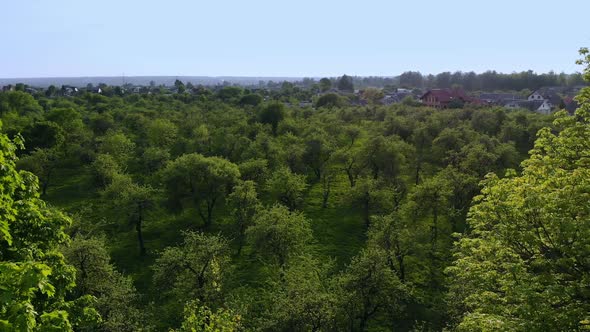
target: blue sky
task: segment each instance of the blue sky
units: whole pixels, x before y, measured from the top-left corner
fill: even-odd
[[[98,1],[64,0],[0,0],[0,77],[105,76],[168,75],[223,76],[338,76],[344,73],[351,75],[396,75],[407,70],[418,70],[424,73],[461,70],[481,72],[490,69],[507,72],[531,69],[538,72],[557,71],[573,72],[579,68],[574,64],[579,46],[590,46],[590,29],[586,26],[590,15],[590,0],[533,1],[503,0],[488,1],[430,0],[381,1],[373,0],[354,1],[310,0],[289,1],[271,0],[228,1],[174,0],[160,1],[102,0]]]

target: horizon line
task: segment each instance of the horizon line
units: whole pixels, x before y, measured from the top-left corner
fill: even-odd
[[[581,74],[580,71],[567,72],[563,71],[558,72],[551,70],[544,72],[533,71],[532,69],[519,71],[505,72],[490,69],[482,72],[470,71],[442,71],[435,74],[433,73],[423,73],[418,70],[408,70],[395,75],[366,75],[350,74],[344,73],[340,75],[322,75],[306,76],[276,75],[192,75],[92,75],[70,76],[39,76],[17,77],[0,77],[0,80],[31,79],[47,79],[70,78],[134,78],[157,77],[174,77],[178,78],[187,77],[218,78],[290,78],[294,79],[313,78],[334,78],[346,75],[352,77],[372,77],[393,78],[401,76],[403,73],[412,72],[417,72],[424,76],[434,75],[435,76],[442,73],[470,73],[472,72],[478,75],[489,72],[494,72],[498,74],[516,74],[530,72],[539,75],[552,73],[557,75],[562,74],[570,75],[575,74]]]

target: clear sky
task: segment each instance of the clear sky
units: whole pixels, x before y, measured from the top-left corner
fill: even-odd
[[[490,69],[507,72],[531,69],[538,72],[557,71],[573,72],[579,68],[574,64],[580,46],[590,46],[590,0],[490,0],[486,1],[432,0],[363,0],[359,1],[305,0],[241,0],[231,1],[209,0],[102,0],[98,1],[68,0],[0,0],[0,77],[103,76],[171,75],[212,76],[305,76],[374,75],[393,76],[407,70],[418,70],[424,73],[459,70],[480,72]]]

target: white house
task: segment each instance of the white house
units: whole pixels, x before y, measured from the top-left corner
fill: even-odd
[[[547,115],[551,114],[551,109],[552,111],[553,106],[549,100],[544,100],[542,104],[535,110],[535,112]]]
[[[538,90],[532,93],[532,94],[528,96],[527,100],[531,101],[540,100],[544,100],[545,98],[541,93],[540,94]]]

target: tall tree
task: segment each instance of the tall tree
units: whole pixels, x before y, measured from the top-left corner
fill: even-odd
[[[468,221],[471,232],[462,236],[457,244],[456,262],[447,270],[453,280],[451,292],[457,315],[457,330],[477,330],[546,331],[553,330],[583,330],[588,328],[590,305],[588,282],[590,278],[590,207],[587,203],[590,183],[590,88],[584,88],[577,97],[580,107],[572,117],[560,111],[554,123],[560,133],[554,133],[547,127],[540,131],[530,158],[523,163],[523,170],[520,176],[511,171],[502,179],[492,174],[485,179],[481,197],[477,197]],[[590,57],[586,48],[582,50],[585,77],[590,80]]]
[[[346,92],[354,92],[354,87],[352,77],[348,76],[345,74],[339,78],[337,84],[338,90]]]
[[[55,148],[43,149],[37,148],[28,155],[20,159],[17,166],[21,169],[27,170],[37,175],[41,185],[41,196],[45,196],[48,188],[52,181],[55,170],[59,165],[60,157],[64,155],[60,153],[59,149]]]
[[[261,211],[257,216],[254,226],[250,227],[247,231],[247,235],[250,242],[261,257],[265,257],[284,268],[292,257],[302,254],[312,239],[312,234],[309,220],[305,218],[301,212],[292,212],[282,205],[276,205],[268,209]]]
[[[363,249],[353,260],[343,273],[337,277],[336,281],[342,316],[340,320],[341,326],[340,330],[361,331],[366,331],[371,320],[381,313],[386,313],[393,317],[400,312],[408,292],[392,270],[388,267],[385,252],[375,249]]]
[[[271,126],[273,135],[276,136],[277,132],[278,124],[284,119],[285,115],[285,107],[283,103],[273,102],[263,107],[259,114],[259,118],[261,123],[270,124]]]
[[[255,182],[248,180],[236,185],[233,192],[229,196],[229,201],[232,207],[238,235],[238,247],[237,254],[240,255],[244,242],[246,229],[253,224],[256,216],[261,207],[261,205],[258,199],[256,189]]]
[[[62,249],[66,260],[76,268],[76,285],[74,292],[79,295],[88,294],[97,297],[96,307],[102,318],[98,331],[129,332],[136,331],[146,326],[144,320],[145,314],[138,309],[139,295],[135,289],[132,279],[123,275],[117,271],[112,263],[103,238],[87,238],[77,235],[68,246]]]
[[[320,91],[323,92],[325,92],[331,89],[332,85],[332,83],[330,79],[328,78],[321,78],[319,82]]]
[[[307,186],[304,175],[296,174],[286,167],[282,167],[274,172],[271,178],[267,181],[266,186],[267,191],[270,193],[271,197],[287,207],[291,210],[294,210],[302,206],[303,200],[303,195]]]
[[[154,204],[156,192],[150,185],[141,185],[134,182],[128,174],[117,174],[113,179],[109,186],[104,190],[103,195],[107,198],[111,199],[111,202],[120,210],[124,210],[130,221],[134,226],[137,234],[140,255],[146,255],[146,250],[143,235],[143,227],[148,209],[152,208]]]
[[[67,243],[69,236],[63,231],[72,221],[59,211],[49,207],[39,198],[37,178],[32,173],[15,170],[16,157],[14,152],[22,147],[22,139],[18,138],[13,142],[5,134],[0,134],[0,162],[2,171],[0,173],[0,329],[10,331],[45,331],[50,330],[71,331],[75,328],[91,328],[100,317],[90,306],[94,298],[87,296],[69,298],[75,285],[75,270],[65,262],[64,256],[59,252],[58,247]],[[86,313],[77,317],[72,317],[67,314],[78,311]]]
[[[214,311],[207,306],[202,304],[198,301],[189,301],[184,308],[184,317],[180,329],[170,330],[170,332],[185,332],[204,331],[227,332],[241,331],[241,317],[230,310],[222,308]]]
[[[349,190],[347,194],[347,201],[354,206],[360,208],[366,228],[368,228],[370,224],[370,218],[373,213],[377,212],[388,213],[395,209],[399,203],[401,193],[397,187],[381,182],[370,177],[365,176],[360,178],[354,187]]]
[[[213,211],[217,203],[230,193],[234,184],[236,183],[240,176],[238,166],[222,158],[216,157],[206,157],[200,154],[193,153],[183,155],[168,164],[162,173],[162,176],[170,199],[174,202],[181,205],[184,200],[187,200],[194,205],[205,226],[209,226],[212,222],[213,216]]]
[[[177,303],[197,299],[206,303],[215,303],[220,298],[224,280],[229,261],[229,247],[226,239],[217,235],[210,235],[199,232],[183,232],[183,243],[178,246],[168,247],[161,252],[154,265],[154,282],[157,288],[165,292],[170,292]]]

